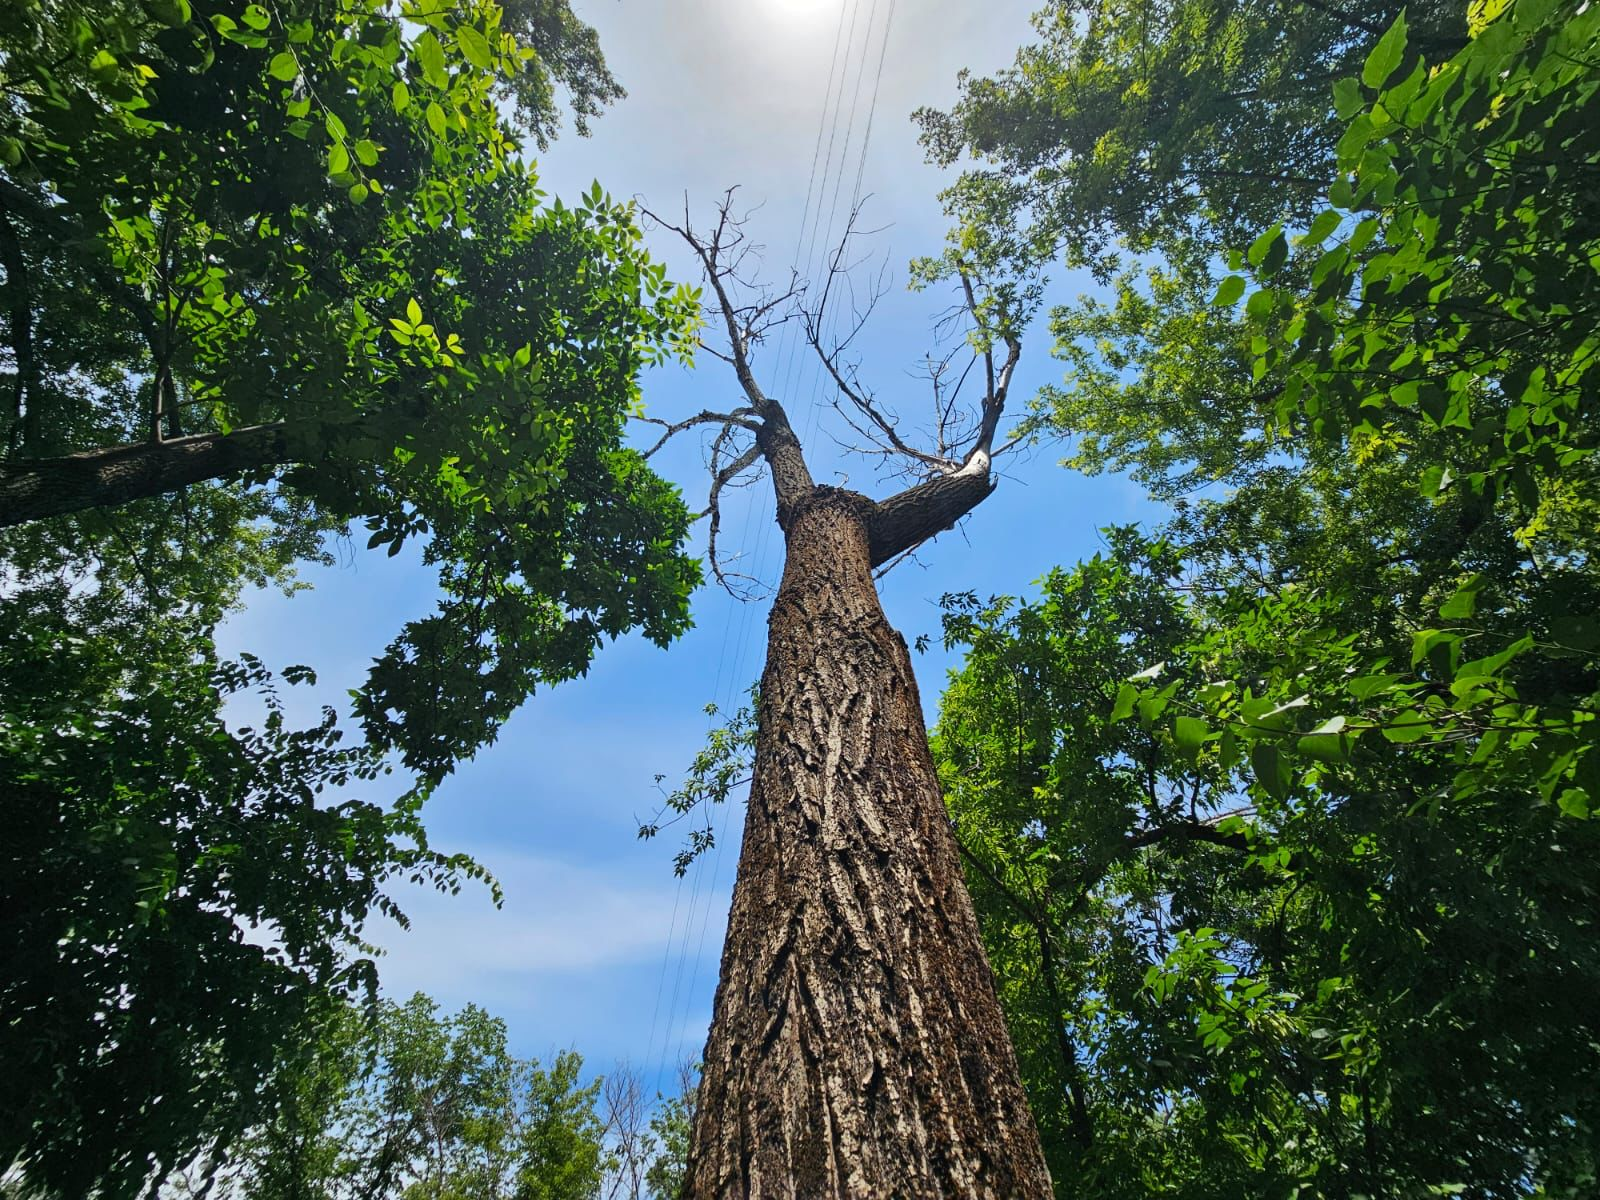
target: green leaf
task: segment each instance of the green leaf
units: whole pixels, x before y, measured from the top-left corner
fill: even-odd
[[[1381,37],[1367,57],[1362,70],[1362,81],[1370,88],[1376,89],[1381,87],[1401,64],[1407,41],[1407,29],[1403,10],[1388,31]]]
[[[91,58],[88,69],[95,77],[103,82],[109,82],[117,77],[119,69],[119,63],[117,58],[107,50],[101,48]]]
[[[348,172],[350,164],[350,155],[342,142],[335,141],[329,145],[327,172],[331,177],[337,177]]]
[[[1334,763],[1348,762],[1353,739],[1350,734],[1338,732],[1315,732],[1299,738],[1295,744],[1299,753],[1323,762]]]
[[[152,13],[156,18],[171,27],[180,28],[188,23],[192,18],[192,10],[189,0],[149,0],[149,6]]]
[[[1336,113],[1339,119],[1348,121],[1365,107],[1365,100],[1358,83],[1354,78],[1346,77],[1334,82],[1333,93]]]
[[[1180,752],[1192,764],[1198,761],[1198,755],[1204,743],[1211,735],[1210,727],[1204,720],[1191,716],[1181,715],[1175,718],[1173,732],[1174,740]]]
[[[1246,259],[1253,266],[1258,266],[1264,262],[1272,246],[1282,235],[1282,223],[1277,223],[1258,235],[1246,252]]]
[[[1113,723],[1121,721],[1129,717],[1132,713],[1139,694],[1137,687],[1130,682],[1124,682],[1116,694],[1115,701],[1109,719]]]
[[[442,48],[431,30],[425,30],[418,36],[413,44],[413,50],[426,82],[433,87],[445,91],[449,85],[449,78],[445,66],[445,59]]]
[[[1560,811],[1567,816],[1580,820],[1588,819],[1591,814],[1590,798],[1585,790],[1580,788],[1566,788],[1559,796],[1557,802]]]
[[[1438,610],[1441,618],[1448,620],[1463,620],[1471,617],[1475,609],[1478,593],[1485,581],[1485,576],[1480,573],[1475,575],[1460,587]]]
[[[436,137],[443,137],[446,130],[446,119],[444,111],[438,102],[429,100],[425,112],[427,125]]]
[[[470,25],[463,24],[455,30],[455,39],[463,55],[469,62],[483,70],[492,70],[494,63],[494,55],[488,39],[476,28]]]
[[[1245,291],[1246,281],[1241,275],[1230,275],[1221,281],[1211,302],[1215,306],[1229,306],[1235,304]]]
[[[414,299],[409,299],[407,303],[406,310],[407,317],[410,323],[414,327],[423,323],[423,312],[418,302]]]
[[[1342,220],[1342,214],[1334,209],[1325,209],[1315,217],[1306,232],[1299,240],[1302,246],[1317,246],[1327,239],[1338,227]]]
[[[348,195],[350,200],[357,204],[363,203],[369,196],[370,190],[365,183],[358,182],[349,189]]]
[[[391,95],[393,107],[397,113],[403,113],[410,106],[411,100],[410,89],[404,81],[397,81],[393,86]]]
[[[1310,705],[1310,697],[1303,694],[1285,702],[1279,702],[1272,696],[1251,698],[1240,705],[1240,716],[1246,725],[1255,729],[1276,732],[1286,732],[1294,727],[1293,711]]]
[[[295,80],[299,73],[299,66],[295,54],[289,51],[282,51],[273,57],[268,68],[268,74],[278,80],[287,82]]]
[[[357,141],[354,146],[355,156],[362,165],[370,167],[377,163],[379,156],[379,149],[376,144],[369,140],[364,138]]]
[[[1151,728],[1169,704],[1177,689],[1179,681],[1175,680],[1153,695],[1143,695],[1137,700],[1135,708],[1141,722],[1147,728]]]
[[[1282,800],[1288,796],[1290,788],[1290,770],[1276,746],[1264,740],[1252,746],[1250,754],[1252,773],[1259,784],[1273,799]]]
[[[241,16],[242,21],[249,27],[258,31],[266,30],[271,22],[270,14],[261,5],[252,3],[246,6]]]

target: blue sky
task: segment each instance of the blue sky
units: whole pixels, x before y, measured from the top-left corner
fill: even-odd
[[[455,897],[402,891],[412,929],[373,924],[385,991],[400,998],[421,988],[452,1009],[472,1000],[508,1020],[518,1053],[541,1055],[572,1045],[599,1071],[622,1059],[666,1083],[672,1062],[697,1053],[706,1037],[743,811],[715,815],[728,834],[681,882],[671,872],[677,833],[640,843],[635,830],[658,804],[655,776],[677,779],[708,729],[705,704],[733,705],[760,671],[767,606],[736,602],[711,585],[695,596],[695,629],[665,652],[632,637],[604,649],[587,678],[536,695],[477,759],[461,768],[428,805],[428,825],[438,848],[470,852],[499,878],[507,897],[498,911],[478,887]],[[592,138],[559,140],[540,162],[549,189],[573,195],[596,178],[617,196],[637,194],[654,209],[681,213],[685,197],[703,220],[724,188],[737,184],[772,279],[785,278],[801,230],[820,126],[834,149],[829,185],[844,164],[839,220],[853,190],[880,50],[884,66],[862,178],[873,254],[891,267],[891,287],[863,340],[863,377],[907,415],[926,403],[927,385],[914,374],[950,296],[904,290],[906,261],[938,249],[946,226],[935,197],[947,177],[922,162],[909,115],[918,105],[950,103],[960,67],[987,73],[1005,64],[1028,35],[1029,2],[953,0],[577,0],[576,11],[598,28],[611,66],[631,95],[596,124]],[[884,607],[907,639],[938,631],[937,597],[949,590],[1018,595],[1050,567],[1095,553],[1101,525],[1160,518],[1135,485],[1116,477],[1086,478],[1056,466],[1062,447],[1046,445],[1024,460],[1001,460],[1002,486],[961,529],[942,537],[883,581]],[[339,703],[404,621],[432,607],[433,576],[412,557],[362,551],[363,539],[342,547],[338,566],[306,573],[310,592],[254,595],[222,631],[223,650],[252,650],[271,664],[310,663],[321,680],[298,704]],[[708,357],[697,369],[661,368],[643,381],[649,412],[667,418],[731,402],[737,387],[726,365]],[[738,495],[724,513],[724,539],[758,575],[775,580],[781,550],[766,485]],[[802,429],[813,427],[814,365],[772,346],[756,366]],[[895,490],[860,459],[840,460],[827,435],[847,433],[821,414],[810,446],[815,475],[880,496]],[[657,460],[699,508],[707,485],[701,441],[688,435]],[[1027,337],[1013,407],[1058,373],[1042,327]],[[935,651],[916,662],[930,722],[950,659]],[[695,273],[671,234],[654,233],[651,246],[684,279]],[[836,41],[846,42],[831,93],[826,90]]]

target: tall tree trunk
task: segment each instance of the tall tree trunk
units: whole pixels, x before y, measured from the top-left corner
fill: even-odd
[[[1052,1191],[942,801],[907,649],[882,612],[871,573],[869,526],[877,507],[855,493],[816,487],[784,512],[787,564],[771,616],[753,785],[693,1136],[685,1195],[700,1200],[732,1198],[935,1197],[1047,1198]]]

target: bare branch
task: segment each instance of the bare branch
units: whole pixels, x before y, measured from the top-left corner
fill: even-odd
[[[707,424],[742,427],[754,433],[760,428],[754,417],[754,410],[746,408],[725,414],[706,410],[678,422],[670,423],[663,419],[637,414],[635,420],[663,428],[664,433],[643,455],[647,460],[661,449],[671,438],[692,427]]]
[[[724,589],[737,598],[743,598],[729,582],[729,574],[724,568],[718,549],[717,541],[721,526],[720,498],[724,488],[733,485],[738,476],[757,462],[761,454],[760,443],[754,443],[721,469],[715,469],[718,455],[731,429],[724,429],[714,444],[712,462],[714,473],[705,513],[710,515],[708,538],[708,556],[714,577]]]
[[[646,209],[645,214],[658,225],[674,232],[694,251],[710,284],[730,347],[725,359],[731,362],[750,406],[759,451],[771,470],[780,524],[784,522],[791,507],[814,487],[801,447],[782,405],[762,392],[751,367],[751,349],[770,329],[791,318],[787,310],[801,292],[797,277],[792,277],[788,288],[777,294],[762,294],[754,303],[738,303],[734,290],[751,290],[755,285],[741,276],[741,266],[753,249],[743,231],[743,219],[734,217],[732,207],[735,189],[729,189],[719,202],[716,222],[709,236],[694,231],[686,206],[682,225],[675,224]]]

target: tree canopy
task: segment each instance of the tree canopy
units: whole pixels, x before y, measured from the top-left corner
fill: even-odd
[[[1594,559],[1595,254],[1594,11],[1516,0],[1435,15],[1415,9],[1311,43],[1310,61],[1342,63],[1315,95],[1252,139],[1209,125],[1171,146],[1183,220],[1143,238],[1094,160],[1159,174],[1165,159],[1120,149],[1169,143],[1166,124],[1140,109],[1092,108],[1095,87],[1142,54],[1183,58],[1186,5],[1139,4],[1053,25],[1016,74],[969,86],[964,108],[928,124],[977,152],[1042,162],[1029,201],[1071,196],[1072,222],[1018,204],[966,205],[989,185],[981,169],[952,193],[964,226],[952,254],[1002,249],[1029,272],[1056,254],[1124,253],[1112,304],[1088,300],[1054,314],[1069,382],[1040,396],[1034,429],[1074,437],[1077,466],[1131,468],[1177,508],[1162,538],[1110,532],[1105,557],[1047,578],[1037,603],[951,597],[946,635],[970,654],[943,705],[936,742],[990,947],[1062,1194],[1580,1196],[1594,1190],[1600,1142],[1592,1111],[1600,953],[1595,937],[1599,581]],[[1262,59],[1244,56],[1225,79],[1196,69],[1150,75],[1172,94],[1160,113],[1231,112]],[[1304,187],[1249,188],[1191,164],[1290,144],[1315,170]],[[1246,5],[1203,7],[1216,20],[1270,45],[1322,24],[1332,6],[1306,3],[1275,17]],[[996,117],[997,94],[1016,112],[1067,112],[1072,138]]]
[[[596,187],[570,205],[546,196],[524,149],[553,137],[565,106],[580,127],[620,92],[588,30],[561,0],[439,3],[23,0],[0,11],[0,608],[0,822],[7,828],[0,905],[8,1087],[0,1108],[0,1160],[43,1193],[125,1195],[257,1124],[278,1100],[264,1084],[275,1065],[303,1054],[325,1016],[376,984],[363,929],[403,880],[455,889],[478,868],[430,849],[418,812],[432,785],[488,740],[535,685],[581,675],[601,642],[635,628],[660,643],[682,631],[699,567],[683,550],[688,510],[622,438],[644,365],[687,349],[696,301],[645,254],[633,210]],[[352,527],[373,552],[413,549],[439,573],[439,608],[399,629],[354,701],[362,732],[348,744],[332,710],[298,729],[266,663],[218,656],[213,630],[250,586],[297,587],[296,566],[321,560]],[[315,676],[295,665],[280,672],[291,687]]]
[[[0,471],[0,520],[9,523],[145,500],[143,513],[126,518],[171,541],[184,536],[155,499],[190,483],[274,493],[322,529],[357,522],[393,554],[414,538],[441,579],[440,611],[406,626],[374,668],[359,707],[368,738],[435,780],[487,739],[536,683],[581,674],[600,640],[636,627],[660,642],[682,630],[695,568],[679,549],[689,516],[677,498],[621,441],[642,365],[683,348],[695,315],[691,297],[645,256],[631,208],[596,188],[572,206],[546,200],[518,138],[546,139],[556,123],[554,88],[567,86],[581,118],[617,92],[588,32],[561,3],[333,3],[193,5],[170,3],[12,5],[0,29],[8,102],[0,114],[0,250],[6,270],[8,441]],[[256,496],[253,515],[275,521],[284,511]]]

